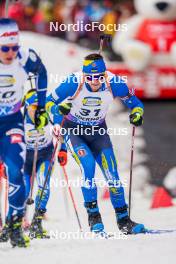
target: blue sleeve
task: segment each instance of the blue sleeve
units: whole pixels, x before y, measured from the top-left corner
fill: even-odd
[[[120,98],[124,104],[126,106],[131,110],[137,107],[144,109],[143,103],[137,98],[134,94],[130,93],[129,89],[127,85],[119,76],[114,76],[110,81],[112,92],[114,97],[120,97]]]
[[[58,105],[64,101],[66,99],[73,96],[77,90],[78,86],[78,82],[77,77],[73,74],[69,76],[68,76],[65,81],[64,81],[48,96],[46,100],[46,104],[48,105],[49,111],[50,113],[54,115],[57,113],[58,113]]]
[[[47,76],[47,72],[45,67],[40,58],[34,50],[30,49],[29,52],[29,56],[24,67],[25,70],[28,74],[31,73],[35,74],[37,77],[37,85],[36,83],[37,88],[38,104],[40,107],[44,107],[45,106],[47,87],[47,81],[48,83]]]
[[[63,115],[59,113],[60,112],[55,109],[55,113],[53,113],[53,123],[56,124],[61,124],[63,120],[64,116]]]
[[[69,76],[54,90],[54,92],[50,94],[47,98],[47,103],[48,101],[52,101],[56,104],[59,104],[67,98],[73,96],[76,91],[78,87],[78,81],[75,75],[73,74]]]

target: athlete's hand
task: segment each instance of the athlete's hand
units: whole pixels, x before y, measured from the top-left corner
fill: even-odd
[[[61,149],[58,154],[58,162],[59,162],[61,166],[65,166],[67,163],[67,151],[62,149]]]
[[[36,129],[40,129],[47,125],[48,123],[48,115],[44,108],[42,107],[38,107],[36,110],[35,114],[35,118],[34,122],[35,120],[35,125]]]
[[[63,103],[58,106],[59,112],[60,114],[64,115],[68,115],[71,109],[72,105],[71,103]]]
[[[129,117],[130,119],[130,123],[134,125],[135,126],[141,126],[143,123],[143,109],[138,107],[136,108],[134,108],[131,113]]]

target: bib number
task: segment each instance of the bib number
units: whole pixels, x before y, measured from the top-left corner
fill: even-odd
[[[83,108],[81,108],[80,114],[83,116],[88,116],[93,112],[94,112],[94,116],[97,117],[99,114],[101,110],[102,109],[96,109],[92,110]]]

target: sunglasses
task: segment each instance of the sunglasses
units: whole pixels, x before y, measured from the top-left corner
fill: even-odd
[[[0,48],[2,52],[6,53],[10,51],[11,49],[13,52],[17,52],[19,50],[20,46],[16,45],[17,46],[10,46],[12,47],[6,46],[1,46]]]
[[[95,80],[99,80],[104,79],[105,75],[103,74],[96,74],[94,75],[86,75],[86,79],[89,81]]]

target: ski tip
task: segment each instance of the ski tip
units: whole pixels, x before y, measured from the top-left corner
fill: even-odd
[[[157,229],[159,230],[155,229],[148,229],[147,231],[146,229],[146,234],[163,234],[172,233],[176,232],[176,229],[165,230],[161,230]]]

